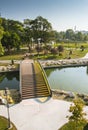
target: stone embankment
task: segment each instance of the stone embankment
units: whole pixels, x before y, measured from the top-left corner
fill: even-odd
[[[55,99],[63,100],[68,101],[72,101],[76,98],[80,98],[84,101],[85,105],[87,105],[88,107],[88,95],[86,94],[78,93],[67,91],[56,89],[52,89],[52,98]]]
[[[18,68],[14,65],[9,65],[5,66],[0,66],[0,72],[4,72],[13,71],[18,71]]]
[[[82,65],[88,65],[88,58],[81,58],[79,59],[70,59],[56,60],[48,60],[40,61],[41,64],[43,68],[47,68],[58,67],[63,67],[76,66],[82,66],[80,65],[84,66]]]

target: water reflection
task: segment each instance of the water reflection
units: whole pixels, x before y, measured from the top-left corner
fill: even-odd
[[[0,73],[0,89],[5,89],[5,87],[8,87],[10,89],[19,89],[19,72],[2,72],[4,73]]]
[[[51,88],[59,89],[69,91],[71,91],[83,93],[88,93],[88,66],[81,66],[79,67],[71,67],[63,68],[59,68],[45,69],[47,75]]]
[[[87,67],[87,71],[86,72],[88,76],[88,65]]]
[[[19,81],[19,73],[17,72],[2,72],[4,73],[0,73],[0,83],[5,77],[9,80],[13,80],[14,77],[17,78],[15,79]]]

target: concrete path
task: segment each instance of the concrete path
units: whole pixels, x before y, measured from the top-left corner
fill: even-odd
[[[40,99],[35,98],[37,99],[30,99],[24,100],[18,104],[14,105],[15,106],[10,107],[10,118],[13,123],[14,123],[17,128],[17,130],[57,130],[67,122],[68,122],[68,119],[65,117],[71,114],[68,111],[71,103],[69,102],[64,101],[60,100],[52,99],[52,98],[46,102],[44,103],[42,103],[38,100]],[[0,105],[0,115],[7,117],[7,109],[4,105]],[[84,109],[84,112],[86,112],[86,117],[88,120],[88,107],[87,105]]]
[[[43,103],[40,103],[38,99],[30,99],[24,100],[18,104],[14,105],[15,106],[10,107],[10,117],[12,122],[16,125],[17,129],[18,130],[58,130],[58,128],[59,128],[69,120],[65,117],[69,115],[68,109],[69,111],[69,107],[71,103],[59,100],[56,100],[51,98],[51,100],[50,98],[47,102]],[[7,117],[7,109],[6,107],[1,105],[0,108],[0,115]]]
[[[0,63],[2,63],[5,64],[3,63],[11,64],[11,60],[0,60]],[[19,63],[23,60],[14,60],[14,63],[19,64],[21,64]]]

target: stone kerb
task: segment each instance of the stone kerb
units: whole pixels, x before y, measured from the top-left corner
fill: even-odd
[[[88,65],[88,58],[84,58],[86,59],[71,59],[57,60],[50,60],[40,61],[41,64],[43,68],[57,67],[63,67],[66,66],[64,67],[73,66],[82,66],[80,65],[84,66],[82,65]]]

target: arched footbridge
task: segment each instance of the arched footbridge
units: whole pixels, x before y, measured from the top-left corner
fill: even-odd
[[[27,59],[23,60],[20,64],[20,92],[22,101],[24,99],[34,98],[41,97],[46,97],[51,96],[51,92],[50,88],[45,72],[42,67],[40,63],[38,62],[40,61],[34,60],[36,61],[32,60]]]

